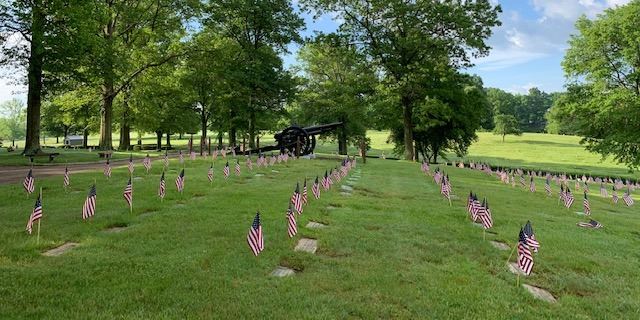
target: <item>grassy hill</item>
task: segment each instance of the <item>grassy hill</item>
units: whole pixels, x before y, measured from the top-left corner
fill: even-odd
[[[571,211],[558,206],[555,197],[546,197],[540,183],[537,194],[504,185],[483,173],[443,166],[450,176],[455,196],[452,206],[440,196],[438,186],[420,172],[418,163],[369,159],[366,165],[358,162],[358,179],[350,196],[340,194],[338,186],[310,203],[298,220],[299,235],[290,240],[286,234],[285,210],[295,183],[307,177],[312,178],[337,164],[337,160],[297,160],[249,174],[244,166],[242,176],[221,180],[222,160],[215,164],[216,179],[212,185],[206,181],[207,161],[186,162],[186,194],[178,195],[173,184],[179,166],[173,161],[167,176],[168,196],[162,204],[156,197],[161,162],[155,161],[152,174],[146,176],[138,166],[134,183],[134,214],[130,214],[121,195],[126,181],[126,168],[117,169],[109,182],[98,172],[72,175],[72,190],[61,191],[62,177],[37,180],[36,187],[44,187],[44,214],[40,245],[23,231],[35,199],[27,199],[20,185],[0,185],[0,191],[8,200],[0,204],[0,318],[80,319],[147,318],[397,318],[480,319],[516,318],[523,319],[628,318],[640,310],[640,282],[635,269],[640,264],[637,207],[613,206],[610,200],[591,195],[592,216],[606,227],[599,230],[582,230],[574,224],[584,219],[574,212],[582,210],[578,200]],[[500,240],[514,247],[520,226],[530,219],[542,248],[535,256],[534,275],[520,281],[547,289],[559,299],[557,305],[538,301],[515,284],[515,276],[504,266],[510,251],[498,251],[487,240]],[[484,241],[481,229],[469,222],[464,205],[470,189],[490,200],[495,225]],[[251,255],[245,237],[256,210],[262,211],[266,250],[258,257]],[[93,221],[82,222],[81,209],[88,187],[96,179],[98,184],[97,213]],[[315,255],[292,251],[299,237],[317,238],[320,247]],[[69,241],[80,243],[76,248],[58,257],[43,257],[40,252]],[[268,275],[278,264],[298,270],[294,277],[278,278]],[[329,225],[325,229],[313,230],[303,227],[311,220]],[[109,226],[128,226],[120,233],[104,232]]]

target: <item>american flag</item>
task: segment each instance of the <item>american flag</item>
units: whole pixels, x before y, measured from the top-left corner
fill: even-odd
[[[235,169],[235,174],[236,176],[240,176],[241,172],[241,168],[239,162],[239,160],[236,160]]]
[[[574,197],[569,188],[567,186],[565,193],[565,199],[564,203],[565,207],[570,208],[572,205],[574,201]]]
[[[123,196],[127,203],[130,208],[132,206],[133,190],[131,177],[130,176],[127,184],[124,190],[123,195]]]
[[[627,206],[632,206],[634,203],[634,201],[630,195],[630,190],[628,190],[622,195],[623,200]]]
[[[588,182],[585,181],[584,184],[584,191],[588,193],[590,192]]]
[[[295,215],[292,210],[291,205],[290,203],[286,214],[288,222],[288,233],[289,237],[294,237],[297,233],[297,226],[296,222]]]
[[[522,228],[521,228],[519,236],[518,249],[518,265],[519,267],[525,275],[530,275],[533,267],[534,261],[530,250],[527,244],[527,238]]]
[[[450,195],[451,189],[448,179],[448,176],[442,176],[441,183],[441,193],[445,198],[450,199]]]
[[[96,203],[96,188],[94,183],[90,189],[90,190],[83,206],[82,215],[83,219],[86,219],[95,215]]]
[[[520,184],[524,189],[525,185],[525,179],[523,174],[521,174],[520,177]]]
[[[222,148],[221,151],[221,156],[224,158],[226,158],[226,152],[227,154],[226,148]]]
[[[164,162],[164,166],[165,168],[168,167],[169,163],[169,159],[168,156],[167,151],[165,151],[164,160],[163,158]]]
[[[264,242],[262,228],[260,221],[260,216],[259,212],[257,212],[249,231],[247,237],[247,241],[250,248],[254,255],[256,256],[264,250]]]
[[[178,192],[182,192],[184,188],[185,180],[184,173],[184,169],[182,169],[179,175],[176,179],[175,182]]]
[[[236,153],[235,148],[234,146],[233,148],[231,148],[232,155],[235,159],[236,156]]]
[[[493,222],[491,212],[488,203],[488,202],[485,197],[485,199],[483,199],[482,207],[483,209],[478,211],[478,215],[481,221],[484,228],[484,229],[488,229],[492,227],[493,226]]]
[[[325,190],[325,191],[329,190],[330,185],[329,180],[328,173],[329,172],[325,171],[324,177],[323,177],[321,182],[323,187]]]
[[[309,204],[308,203],[308,196],[307,181],[305,177],[301,199],[303,205]]]
[[[104,175],[108,178],[111,177],[111,168],[109,160],[107,160],[105,164],[105,166],[103,171]]]
[[[184,158],[183,154],[181,150],[179,150],[179,163],[182,164],[184,163]]]
[[[531,176],[530,179],[530,189],[529,187],[530,192],[536,192],[536,188],[535,183],[533,176]]]
[[[209,182],[212,182],[214,177],[213,166],[212,164],[209,169],[207,175],[207,179],[208,177]]]
[[[533,249],[534,252],[537,252],[540,245],[538,241],[537,241],[532,228],[530,221],[529,222],[528,220],[523,229],[526,240],[526,244]]]
[[[552,192],[550,184],[550,177],[547,177],[545,184],[545,190],[547,194],[547,196],[551,196],[552,194]]]
[[[248,170],[252,171],[253,169],[253,163],[251,158],[250,155],[247,159],[246,163]]]
[[[270,160],[269,165],[272,166],[277,162],[277,160],[276,156],[274,156],[272,155]]]
[[[161,176],[160,181],[158,192],[158,196],[162,199],[165,197],[166,191],[165,172],[163,171]]]
[[[332,175],[335,179],[336,182],[338,182],[342,179],[341,178],[339,171],[336,166],[335,170],[334,172],[332,168]]]
[[[150,171],[151,167],[151,160],[148,154],[147,154],[145,158],[143,160],[143,165],[147,173]]]
[[[603,182],[602,184],[601,182],[600,189],[600,193],[604,198],[608,197],[608,194],[606,189]]]
[[[586,215],[590,215],[591,212],[590,205],[587,195],[587,193],[585,190],[584,195],[583,204],[584,214]]]
[[[212,159],[215,161],[217,158],[218,153],[218,149],[217,148],[213,151],[212,155]]]
[[[228,178],[230,174],[230,170],[228,161],[227,160],[225,167],[223,169],[223,173],[225,180],[228,179]]]
[[[70,184],[70,179],[68,167],[65,167],[65,171],[63,181],[63,185],[64,187],[68,187]]]
[[[473,206],[473,194],[471,190],[468,197],[467,206],[467,210],[469,214],[471,214]]]
[[[41,199],[41,195],[38,195],[38,197],[36,200],[34,208],[30,216],[26,227],[26,231],[30,234],[32,233],[32,229],[33,223],[37,221],[42,218],[43,212]]]
[[[589,222],[578,222],[577,225],[584,228],[592,228],[596,229],[598,228],[602,228],[603,226],[602,224],[592,219],[591,218]]]
[[[134,165],[132,155],[130,155],[130,157],[128,165],[128,169],[130,174],[132,174],[134,171]]]
[[[190,160],[194,161],[195,159],[196,161],[196,153],[195,151],[191,151],[190,154]]]
[[[299,187],[299,183],[297,183],[296,188],[293,193],[290,201],[291,203],[294,207],[297,213],[300,214],[303,212],[302,200]]]
[[[423,160],[421,167],[421,171],[425,173],[425,174],[429,172],[429,166],[426,160]]]
[[[317,175],[314,184],[313,182],[312,188],[312,192],[314,196],[315,199],[319,199],[320,197],[320,188],[318,176]]]
[[[619,200],[617,193],[615,185],[612,188],[612,200],[614,204],[617,204],[618,202],[618,198]]]
[[[560,186],[559,197],[559,198],[564,204],[566,196],[564,186],[562,183]]]
[[[34,192],[35,187],[34,182],[34,178],[32,173],[32,169],[31,168],[28,172],[28,173],[24,180],[23,185],[24,188],[27,193],[30,194]]]

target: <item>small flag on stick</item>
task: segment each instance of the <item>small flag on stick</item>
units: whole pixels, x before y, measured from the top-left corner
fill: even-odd
[[[249,231],[247,237],[248,244],[251,250],[256,257],[258,254],[264,250],[264,242],[262,228],[260,220],[260,216],[259,212],[257,212]]]

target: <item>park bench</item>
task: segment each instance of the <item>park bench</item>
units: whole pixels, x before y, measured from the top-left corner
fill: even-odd
[[[51,162],[55,159],[54,158],[60,155],[60,153],[55,152],[53,153],[39,153],[31,155],[27,155],[29,158],[31,163],[32,162],[33,162],[35,157],[47,157],[49,158],[49,162]]]

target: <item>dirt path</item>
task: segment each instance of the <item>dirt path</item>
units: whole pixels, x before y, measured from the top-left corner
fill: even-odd
[[[19,183],[23,181],[29,169],[29,166],[0,166],[0,184],[4,184]],[[33,174],[37,179],[40,178],[52,176],[62,176],[64,173],[65,164],[58,165],[49,165],[33,166]],[[104,167],[105,160],[99,162],[70,164],[66,165],[72,173],[84,172],[97,170],[101,171]],[[128,165],[128,159],[122,159],[120,160],[112,160],[111,162],[112,168]],[[136,164],[140,165],[140,159],[135,159]],[[175,155],[169,155],[169,159],[175,157]],[[152,158],[153,162],[159,158]]]

